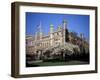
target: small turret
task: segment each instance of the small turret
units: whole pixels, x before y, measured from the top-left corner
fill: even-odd
[[[37,40],[38,32],[35,32],[35,42]]]
[[[50,39],[51,39],[50,44],[52,47],[53,43],[53,38],[54,26],[52,23],[50,26]]]
[[[54,31],[54,25],[52,24],[50,24],[50,33],[53,33]]]
[[[84,35],[85,34],[80,33],[80,38],[83,39]]]

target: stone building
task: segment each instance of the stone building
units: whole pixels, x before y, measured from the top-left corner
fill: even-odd
[[[67,21],[65,20],[63,20],[61,25],[59,26],[58,26],[57,30],[54,30],[54,26],[52,23],[50,26],[50,33],[49,31],[48,35],[43,34],[42,26],[40,22],[39,29],[35,34],[36,35],[31,36],[27,35],[26,38],[26,54],[32,55],[33,54],[38,54],[36,53],[40,54],[43,53],[41,52],[47,48],[54,46],[65,44],[67,42],[77,45],[81,45],[83,41],[83,34],[80,35],[80,37],[73,35],[73,33],[69,32],[67,26]],[[84,40],[85,45],[88,46],[89,44]]]

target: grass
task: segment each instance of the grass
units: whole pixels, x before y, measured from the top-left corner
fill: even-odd
[[[50,61],[52,62],[48,61],[50,62],[40,62],[33,64],[35,63],[25,65],[28,67],[33,67],[46,66],[55,66],[68,65],[76,65],[89,64],[88,62],[82,61],[69,61],[63,62],[65,61],[60,62],[62,61],[58,62],[54,62]]]

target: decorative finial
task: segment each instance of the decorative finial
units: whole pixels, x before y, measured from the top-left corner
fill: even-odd
[[[64,18],[63,23],[67,23],[67,20],[65,19]]]
[[[54,28],[54,25],[52,24],[50,24],[50,28]]]

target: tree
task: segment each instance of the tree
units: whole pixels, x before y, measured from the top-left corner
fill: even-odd
[[[69,40],[69,33],[67,29],[65,31],[65,41],[68,42]]]

